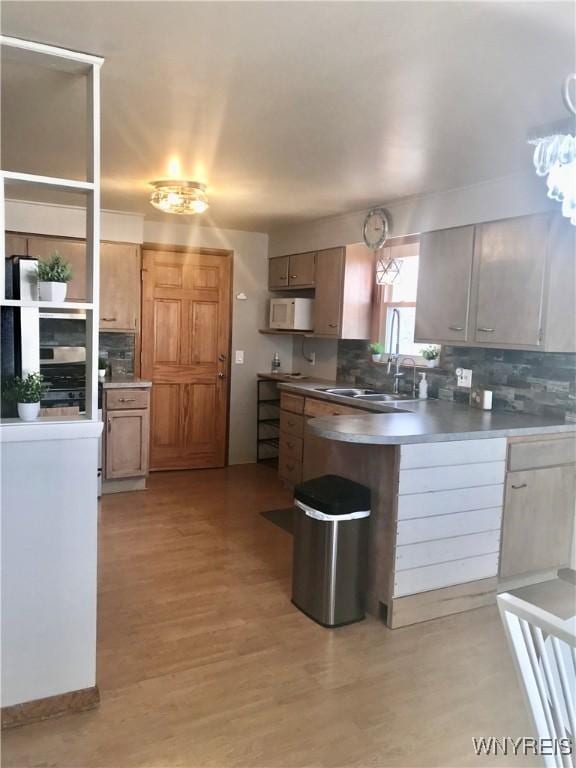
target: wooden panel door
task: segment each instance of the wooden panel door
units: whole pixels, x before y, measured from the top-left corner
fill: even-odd
[[[474,340],[479,343],[530,346],[537,347],[541,342],[543,293],[549,223],[549,215],[539,215],[483,224],[476,227],[475,250],[475,268],[477,272],[477,304]]]
[[[269,258],[269,290],[283,290],[288,287],[289,277],[289,257],[287,256]]]
[[[87,296],[86,251],[86,246],[85,242],[70,240],[64,240],[49,238],[39,238],[30,237],[28,241],[28,256],[37,257],[43,260],[48,260],[56,249],[64,259],[70,263],[72,270],[72,278],[68,285],[66,300],[75,301],[85,301]]]
[[[415,326],[415,340],[419,342],[435,342],[466,341],[468,336],[469,301],[473,259],[474,235],[474,226],[458,228],[426,233],[421,236]]]
[[[185,469],[223,466],[226,461],[230,321],[231,253],[224,251],[207,251],[187,252],[145,249],[143,255],[142,356],[142,376],[152,381],[150,466],[152,470],[171,469]]]
[[[148,471],[148,454],[149,412],[147,408],[141,409],[108,411],[106,418],[105,453],[105,466],[104,473],[105,479],[113,479],[142,476],[146,475]]]
[[[315,262],[316,252],[308,252],[304,253],[289,255],[289,285],[291,288],[302,287],[313,287],[315,283]]]
[[[100,329],[105,330],[135,331],[139,328],[140,305],[141,269],[140,249],[137,245],[118,243],[101,243],[100,254]]]
[[[540,572],[569,564],[574,522],[575,494],[575,466],[565,466],[542,469],[512,472],[507,475],[505,497],[500,564],[500,576],[504,578],[531,572]]]
[[[314,334],[337,338],[340,334],[342,323],[342,307],[345,258],[345,248],[334,248],[317,252],[316,260],[316,285],[314,309]]]

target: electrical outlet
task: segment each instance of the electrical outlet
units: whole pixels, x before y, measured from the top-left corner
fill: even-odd
[[[465,388],[471,388],[472,384],[472,377],[473,371],[470,369],[456,368],[457,386]]]
[[[316,353],[314,352],[310,352],[308,357],[310,365],[314,366],[316,362]]]
[[[244,351],[242,350],[236,350],[235,353],[235,363],[238,364],[244,364]]]

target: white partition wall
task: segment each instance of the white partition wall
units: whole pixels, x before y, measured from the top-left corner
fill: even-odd
[[[76,192],[85,196],[87,219],[87,300],[46,304],[34,298],[7,300],[4,282],[5,237],[0,238],[0,305],[20,308],[49,309],[62,312],[85,310],[87,328],[86,413],[75,418],[43,417],[32,423],[9,418],[0,424],[1,542],[1,684],[3,719],[27,711],[25,705],[32,700],[37,713],[37,700],[47,700],[45,712],[53,712],[57,702],[73,710],[77,701],[96,703],[97,528],[98,510],[97,490],[98,442],[103,425],[98,420],[97,354],[98,341],[100,202],[100,68],[104,60],[77,52],[0,36],[0,45],[20,50],[17,55],[51,57],[51,67],[63,62],[74,75],[86,78],[90,140],[85,181],[0,170],[0,222],[5,232],[5,186],[17,183],[33,190]]]

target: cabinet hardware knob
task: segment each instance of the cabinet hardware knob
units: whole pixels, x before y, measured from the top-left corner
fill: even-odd
[[[297,279],[298,276],[296,274],[292,274],[291,276],[290,274],[290,279]]]
[[[489,333],[495,332],[495,330],[494,328],[484,327],[478,327],[476,331]]]
[[[102,317],[101,320],[107,322],[112,322],[117,320],[117,318],[115,317]]]
[[[451,325],[449,327],[450,330],[455,331],[462,331],[465,329],[461,326]]]
[[[107,423],[107,432],[110,433],[111,431],[112,423],[110,418],[108,418]]]
[[[294,443],[288,441],[287,443],[287,447],[292,448],[294,447]]]
[[[293,471],[295,468],[296,467],[292,464],[287,464],[286,466],[289,471]]]
[[[523,483],[516,485],[512,484],[512,488],[515,489],[520,489],[525,488],[527,487],[527,483]]]
[[[330,328],[336,328],[338,324],[330,323],[328,324]]]

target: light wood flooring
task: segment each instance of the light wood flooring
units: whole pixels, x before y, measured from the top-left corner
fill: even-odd
[[[147,492],[106,496],[102,502],[101,521],[98,682],[102,698],[99,710],[3,732],[3,767],[32,766],[78,768],[229,768],[276,768],[292,766],[495,766],[519,761],[474,756],[472,736],[529,736],[530,726],[496,609],[491,607],[392,631],[374,619],[332,631],[312,623],[290,603],[291,536],[259,515],[261,511],[289,505],[290,499],[268,467],[249,465],[225,469],[152,475]]]

